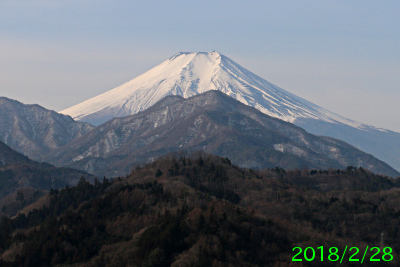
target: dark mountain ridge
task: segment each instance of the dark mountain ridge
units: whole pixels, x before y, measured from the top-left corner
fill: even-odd
[[[15,151],[8,146],[2,142],[0,140],[0,166],[2,166],[15,163],[32,163],[32,161],[26,156],[22,154]]]
[[[64,167],[56,167],[48,163],[41,163],[31,160],[27,157],[15,151],[0,141],[0,213],[11,214],[15,211],[16,203],[10,203],[13,202],[17,202],[20,200],[24,200],[22,193],[30,188],[32,192],[38,192],[39,196],[43,195],[44,190],[49,190],[53,187],[54,189],[58,188],[62,188],[67,185],[71,186],[76,185],[81,177],[84,177],[89,180],[93,181],[94,177],[91,175],[83,171]],[[14,201],[8,201],[6,196],[14,195],[18,192],[20,192],[19,199],[13,197]],[[19,206],[21,208],[30,201],[26,198],[25,201],[20,201],[21,202]],[[12,210],[6,207],[10,204],[15,207]]]

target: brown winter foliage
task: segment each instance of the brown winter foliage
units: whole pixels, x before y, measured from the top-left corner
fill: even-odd
[[[106,179],[90,184],[83,179],[74,187],[51,191],[49,195],[50,201],[42,207],[20,215],[13,219],[2,217],[0,223],[0,266],[253,266],[316,266],[321,266],[321,254],[317,247],[324,246],[324,265],[336,266],[337,262],[327,261],[329,247],[336,247],[342,252],[346,246],[358,247],[362,252],[366,245],[380,247],[383,233],[384,246],[390,246],[393,250],[393,260],[387,264],[398,265],[400,242],[400,191],[398,181],[359,168],[349,167],[344,170],[298,170],[286,171],[279,168],[260,170],[243,169],[231,164],[230,160],[200,153],[187,155],[183,153],[165,156],[148,165],[136,167],[130,175],[110,181]],[[292,263],[293,247],[312,247],[317,251],[313,262]],[[352,266],[347,257],[341,265]]]

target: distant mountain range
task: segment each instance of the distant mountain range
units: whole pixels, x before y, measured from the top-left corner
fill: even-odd
[[[252,168],[281,167],[290,169],[305,167],[321,169],[334,168],[343,169],[350,165],[366,168],[377,173],[383,173],[394,177],[399,176],[398,172],[385,163],[369,155],[342,141],[327,137],[315,136],[294,125],[267,115],[254,108],[248,106],[218,91],[210,91],[186,99],[179,96],[170,96],[163,99],[151,107],[135,115],[119,118],[115,118],[101,125],[64,146],[54,150],[44,159],[55,164],[81,169],[99,175],[115,176],[129,173],[134,163],[146,162],[166,153],[181,150],[195,151],[200,150],[217,155],[230,158],[232,162],[241,166]]]
[[[101,176],[115,176],[128,174],[134,164],[146,162],[166,153],[182,150],[199,150],[229,158],[238,165],[251,168],[280,167],[287,169],[306,167],[319,169],[336,168],[341,169],[349,166],[362,167],[377,173],[395,177],[400,175],[398,171],[374,157],[385,158],[392,164],[400,160],[400,134],[355,122],[328,111],[277,87],[250,72],[228,58],[216,52],[208,53],[179,53],[143,75],[119,87],[64,111],[71,116],[58,113],[36,105],[28,105],[0,96],[0,141],[35,160],[76,168]],[[315,136],[288,122],[295,123],[325,136]],[[328,136],[337,136],[344,140],[351,140],[352,145]],[[374,152],[373,156],[356,149],[356,147]],[[95,125],[75,121],[72,116],[76,119],[89,121]]]
[[[5,97],[0,97],[0,141],[6,144],[21,153],[33,159],[41,161],[43,155],[47,154],[52,150],[63,145],[84,134],[95,127],[87,123],[79,122],[74,121],[70,116],[60,114],[54,111],[48,110],[38,105],[26,105],[14,100],[9,99]]]
[[[351,120],[329,111],[274,85],[249,71],[227,57],[215,51],[210,53],[178,53],[142,75],[114,89],[62,111],[61,113],[70,115],[76,120],[88,122],[94,125],[99,125],[113,118],[131,115],[144,110],[168,95],[178,95],[186,98],[212,90],[218,90],[236,99],[245,104],[256,108],[266,114],[295,124],[314,134],[330,136],[345,141],[366,152],[371,154],[388,163],[400,171],[400,133],[378,128]]]

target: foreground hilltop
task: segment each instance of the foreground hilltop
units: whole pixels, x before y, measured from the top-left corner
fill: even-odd
[[[347,246],[358,247],[362,252],[367,244],[371,247],[380,247],[382,232],[384,237],[384,246],[391,247],[393,259],[388,262],[388,266],[397,266],[400,246],[400,214],[399,183],[395,180],[374,174],[359,168],[350,167],[345,170],[335,170],[287,171],[277,168],[260,172],[232,165],[229,159],[202,154],[192,155],[164,156],[150,164],[136,169],[127,177],[90,184],[81,179],[76,187],[55,191],[41,199],[42,207],[38,205],[13,219],[3,217],[0,223],[0,266],[7,266],[137,266],[286,266],[293,264],[292,259],[298,251],[293,251],[293,247],[314,248],[316,253],[314,260],[307,262],[307,266],[337,266],[328,259],[330,247],[337,247],[341,254]],[[370,260],[376,250],[366,252],[365,260],[369,266],[375,266]],[[348,266],[350,254],[346,254],[342,264]],[[374,256],[381,260],[376,266],[382,265],[382,253]],[[297,258],[305,261],[302,252]],[[324,246],[323,251],[316,247]]]

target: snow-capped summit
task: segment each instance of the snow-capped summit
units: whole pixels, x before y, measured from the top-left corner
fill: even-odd
[[[126,83],[107,92],[60,112],[69,115],[75,119],[98,125],[103,123],[112,118],[134,114],[151,106],[166,96],[171,95],[177,95],[187,98],[211,90],[219,90],[245,104],[256,108],[266,114],[295,124],[314,134],[330,136],[347,142],[387,162],[400,171],[400,133],[378,128],[351,120],[329,111],[289,92],[284,90],[249,71],[227,57],[214,51],[209,53],[203,52],[194,53],[190,52],[179,53],[138,77]]]
[[[274,85],[249,71],[227,57],[215,51],[209,53],[205,52],[180,52],[147,72],[132,80],[107,92],[60,112],[69,115],[75,119],[98,125],[114,117],[120,117],[137,113],[151,106],[167,95],[179,95],[186,98],[211,90],[219,90],[247,105],[255,107],[264,113],[292,123],[296,118],[311,118],[323,120],[329,122],[340,122],[357,127],[362,127],[359,123],[346,119],[292,94]]]

